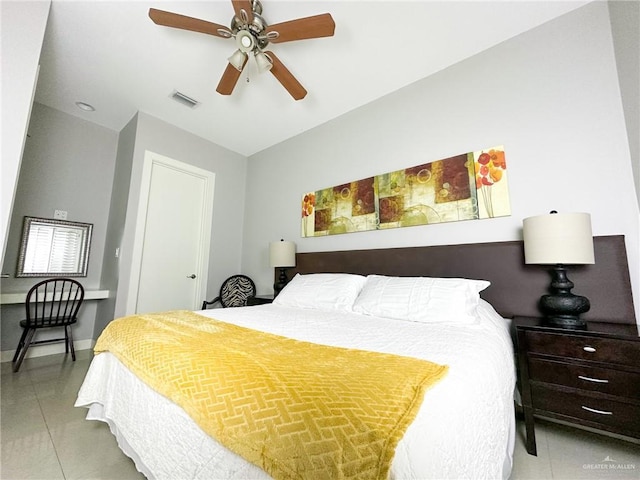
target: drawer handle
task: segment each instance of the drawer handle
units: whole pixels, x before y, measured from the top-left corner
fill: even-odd
[[[592,353],[596,352],[596,349],[593,347],[589,346],[585,346],[584,348],[583,346],[583,350],[587,352]]]
[[[604,411],[591,408],[585,406],[581,406],[581,408],[587,411],[594,413],[605,415],[613,415],[613,412],[608,411]]]
[[[609,383],[609,380],[605,379],[600,379],[588,377],[580,375],[577,377],[582,380],[598,383]]]

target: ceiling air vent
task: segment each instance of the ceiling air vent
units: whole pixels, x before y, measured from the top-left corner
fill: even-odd
[[[171,96],[171,98],[180,103],[191,108],[193,108],[197,106],[200,102],[178,91],[174,91]]]

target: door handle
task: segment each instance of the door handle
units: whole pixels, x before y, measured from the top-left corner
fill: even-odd
[[[190,274],[192,275],[187,276],[187,278],[194,279],[196,278],[196,275],[194,274]]]

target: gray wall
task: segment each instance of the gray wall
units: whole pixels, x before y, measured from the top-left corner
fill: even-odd
[[[111,295],[109,299],[85,302],[79,324],[74,331],[75,341],[95,339],[110,320],[125,314],[131,268],[131,254],[140,190],[140,184],[144,152],[148,150],[215,172],[216,178],[209,274],[209,296],[214,297],[224,279],[240,270],[247,158],[143,113],[136,115],[120,134],[42,105],[35,104],[14,207],[5,264],[16,266],[23,215],[52,217],[55,209],[68,210],[68,219],[94,223],[88,277],[82,281],[87,289],[109,290]],[[7,305],[2,307],[1,351],[15,350],[21,330],[17,321],[23,317],[23,305]],[[25,292],[35,280],[12,278],[2,280],[2,293]],[[121,249],[119,258],[114,257],[116,248]]]
[[[136,114],[133,119],[123,128],[119,135],[115,169],[113,180],[105,245],[102,267],[101,288],[110,291],[109,298],[98,302],[93,336],[95,340],[109,322],[114,319],[115,304],[120,272],[120,256],[116,257],[116,251],[122,243],[122,239],[126,217],[136,136],[138,116]]]
[[[638,203],[640,206],[640,2],[624,0],[611,0],[608,2],[610,14],[615,53],[619,76],[619,81],[627,129],[628,140]]]
[[[17,187],[4,261],[5,272],[10,274],[11,278],[1,279],[2,293],[26,292],[34,282],[34,278],[14,278],[21,236],[22,224],[24,215],[52,218],[55,209],[68,211],[68,220],[93,223],[93,233],[90,251],[88,274],[82,281],[86,289],[100,289],[105,242],[118,136],[116,132],[39,104],[34,104]],[[16,320],[22,317],[24,307],[15,305],[1,307],[2,318],[1,351],[15,349],[21,331]],[[81,321],[75,332],[75,338],[79,340],[92,338],[95,316],[96,302],[86,302],[82,310]]]
[[[126,217],[122,238],[121,249],[119,282],[115,310],[116,318],[131,312],[127,310],[127,305],[134,293],[129,291],[132,266],[132,249],[134,241],[144,157],[145,151],[150,151],[216,173],[208,284],[208,297],[213,297],[225,278],[240,271],[243,234],[243,223],[247,159],[242,155],[235,153],[140,111],[138,118],[130,186]]]
[[[300,252],[513,240],[521,238],[522,218],[555,210],[566,212],[590,211],[595,235],[625,234],[637,311],[639,304],[639,213],[634,186],[607,4],[594,2],[314,129],[250,157],[247,183],[243,267],[256,281],[260,293],[272,291],[273,271],[268,265],[268,242],[282,238],[295,241]],[[311,238],[300,237],[300,204],[303,193],[495,145],[505,145],[512,212],[510,217]]]

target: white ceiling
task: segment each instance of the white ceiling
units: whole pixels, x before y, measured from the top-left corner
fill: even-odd
[[[423,78],[512,37],[585,4],[590,1],[364,1],[262,0],[264,17],[268,24],[329,12],[337,25],[334,37],[275,44],[269,46],[309,92],[305,99],[296,102],[270,73],[258,75],[251,59],[231,96],[220,96],[215,90],[228,58],[235,49],[233,41],[207,35],[154,25],[147,15],[150,7],[195,17],[228,26],[234,13],[230,0],[200,1],[77,1],[53,0],[43,48],[36,101],[117,131],[121,130],[137,111],[145,112],[245,156],[249,156]],[[202,103],[192,109],[169,98],[176,89]],[[83,112],[74,105],[78,100],[96,107],[96,112]]]

